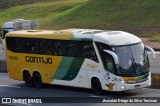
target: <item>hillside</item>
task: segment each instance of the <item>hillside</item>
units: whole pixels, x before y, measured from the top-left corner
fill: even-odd
[[[40,0],[22,0],[24,1],[28,1],[27,4],[15,6],[10,8],[5,9],[0,11],[0,24],[7,21],[18,18],[29,19],[35,19],[39,20],[41,24],[40,28],[43,29],[54,29],[75,28],[94,28],[98,29],[115,30],[122,30],[130,32],[139,35],[147,36],[154,35],[159,35],[160,31],[160,5],[159,7],[160,1],[158,0],[104,0],[46,0],[48,1]],[[17,1],[21,1],[19,0],[14,0]]]
[[[0,0],[0,10],[6,9],[11,7],[15,7],[15,6],[24,5],[24,4],[30,4],[35,2],[43,2],[44,0]],[[45,1],[51,1],[51,0],[45,0]],[[53,1],[53,0],[52,1]]]

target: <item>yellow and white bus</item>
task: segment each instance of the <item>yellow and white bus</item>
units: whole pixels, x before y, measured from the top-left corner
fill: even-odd
[[[43,85],[43,83],[70,86],[86,88],[91,88],[98,94],[102,93],[103,90],[116,91],[123,91],[145,87],[151,86],[151,74],[147,50],[151,52],[153,57],[156,57],[153,49],[147,46],[144,46],[141,40],[137,37],[129,33],[121,31],[107,31],[103,30],[81,29],[67,29],[65,30],[54,31],[44,30],[33,30],[17,31],[11,32],[6,35],[6,52],[7,66],[9,77],[18,80],[24,80],[26,85],[30,87],[34,86],[40,89]]]

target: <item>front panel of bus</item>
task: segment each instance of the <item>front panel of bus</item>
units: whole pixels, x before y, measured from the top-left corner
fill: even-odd
[[[131,45],[117,46],[110,46],[105,44],[97,43],[97,46],[99,50],[101,56],[105,69],[116,76],[116,77],[112,79],[115,80],[116,85],[117,87],[117,91],[123,91],[133,89],[150,86],[151,84],[151,77],[149,61],[147,53],[142,43],[139,43]],[[116,54],[118,58],[119,63],[117,65],[115,62],[113,56],[108,53],[107,53],[103,50],[108,50]]]

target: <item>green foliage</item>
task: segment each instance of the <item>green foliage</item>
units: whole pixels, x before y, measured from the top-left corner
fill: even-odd
[[[160,42],[160,34],[153,36],[148,40],[155,42]]]
[[[134,34],[140,35],[147,36],[151,33],[158,33],[160,28],[160,5],[159,7],[160,1],[158,0],[44,0],[10,0],[8,3],[11,1],[17,1],[17,3],[24,4],[26,4],[14,7],[3,10],[0,11],[0,24],[4,23],[4,22],[19,18],[24,19],[36,19],[40,21],[41,29],[54,29],[75,28],[93,28],[97,29],[116,30],[122,30],[130,32]],[[5,1],[7,2],[7,0],[2,0],[0,1]],[[23,3],[20,3],[20,1],[23,1]]]
[[[44,2],[49,1],[56,1],[54,0],[0,0],[0,10],[5,9],[12,7],[21,5],[28,4],[36,2],[42,2],[46,1]]]

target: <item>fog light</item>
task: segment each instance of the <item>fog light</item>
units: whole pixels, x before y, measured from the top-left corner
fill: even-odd
[[[124,86],[121,86],[121,89],[124,89]]]
[[[151,82],[149,82],[148,85],[151,85]]]
[[[120,82],[124,83],[127,82],[123,80]]]

